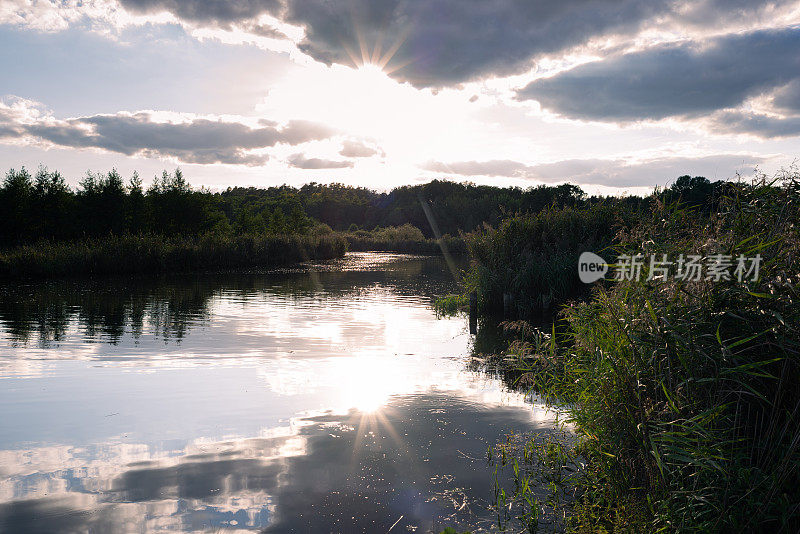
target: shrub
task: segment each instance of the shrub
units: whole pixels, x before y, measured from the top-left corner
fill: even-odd
[[[497,229],[487,226],[480,230],[467,235],[467,246],[473,262],[467,275],[468,289],[478,291],[479,305],[484,313],[502,309],[504,292],[513,298],[516,314],[523,318],[531,316],[536,311],[580,294],[586,288],[577,277],[578,256],[585,251],[600,251],[612,244],[613,237],[619,228],[632,225],[637,212],[621,203],[608,202],[585,208],[550,208],[533,215],[517,215],[504,220]]]
[[[583,483],[586,493],[578,508],[583,524],[596,521],[609,530],[632,509],[653,523],[646,530],[722,532],[747,531],[797,531],[800,526],[800,424],[800,390],[800,305],[798,287],[800,268],[800,185],[794,175],[779,186],[761,181],[732,188],[720,202],[719,212],[706,219],[680,205],[660,206],[647,221],[620,236],[619,250],[676,257],[680,253],[760,255],[764,258],[759,279],[687,282],[669,278],[664,281],[623,281],[610,288],[597,288],[590,302],[571,305],[563,312],[571,330],[568,346],[563,347],[552,391],[572,405],[572,416],[583,438],[581,451],[590,462]]]

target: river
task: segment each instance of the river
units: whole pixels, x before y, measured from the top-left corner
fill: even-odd
[[[441,258],[353,252],[335,262],[265,273],[207,274],[148,280],[64,281],[0,286],[0,532],[156,532],[160,531],[273,532],[437,532],[450,525],[479,530],[492,528],[491,489],[487,449],[508,433],[528,433],[553,427],[553,415],[535,398],[507,390],[498,379],[467,367],[472,341],[465,316],[437,317],[431,299],[456,290],[453,275]]]

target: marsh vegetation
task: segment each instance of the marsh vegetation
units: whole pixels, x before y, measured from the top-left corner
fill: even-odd
[[[569,482],[577,492],[568,509],[567,527],[579,532],[796,532],[800,522],[800,398],[796,385],[800,379],[800,232],[800,176],[791,172],[770,180],[728,184],[714,200],[713,209],[677,198],[658,199],[633,222],[621,217],[613,236],[595,229],[586,213],[587,224],[572,225],[573,213],[560,213],[555,220],[564,220],[560,236],[556,224],[547,225],[549,233],[540,231],[538,216],[509,221],[506,229],[491,230],[472,243],[473,265],[472,286],[484,291],[484,302],[500,291],[516,291],[528,301],[552,280],[559,297],[574,297],[558,308],[557,320],[537,328],[523,321],[505,323],[508,338],[503,352],[479,358],[478,364],[501,374],[512,387],[535,390],[566,407],[580,440],[564,456],[586,464]],[[674,257],[685,254],[763,257],[758,277],[687,280],[649,275],[646,261],[640,279],[598,282],[577,299],[561,270],[549,277],[538,273],[548,267],[538,265],[559,237],[566,240],[562,256],[576,277],[576,251],[608,243],[614,255],[626,253]],[[515,279],[510,273],[527,273]]]

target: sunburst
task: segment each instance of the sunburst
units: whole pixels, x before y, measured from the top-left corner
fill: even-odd
[[[375,68],[386,74],[390,74],[412,63],[411,59],[388,66],[408,37],[410,30],[409,26],[404,27],[397,35],[392,44],[385,52],[383,51],[384,39],[388,32],[384,31],[376,32],[376,36],[371,46],[361,26],[353,15],[352,24],[358,49],[354,50],[350,43],[343,40],[341,44],[349,58],[353,67],[360,70],[364,68]]]

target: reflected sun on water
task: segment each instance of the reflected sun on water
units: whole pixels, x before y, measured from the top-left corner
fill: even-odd
[[[428,532],[447,524],[481,525],[488,517],[489,488],[485,449],[506,432],[525,432],[553,427],[553,415],[534,399],[507,391],[497,379],[467,369],[471,340],[464,317],[437,318],[431,306],[432,298],[455,289],[450,272],[440,259],[353,253],[346,260],[313,268],[258,274],[203,275],[152,282],[129,280],[98,284],[71,282],[0,288],[0,344],[4,347],[0,366],[0,531],[190,531],[211,529],[225,532],[366,531]],[[459,494],[458,507],[443,495]]]

